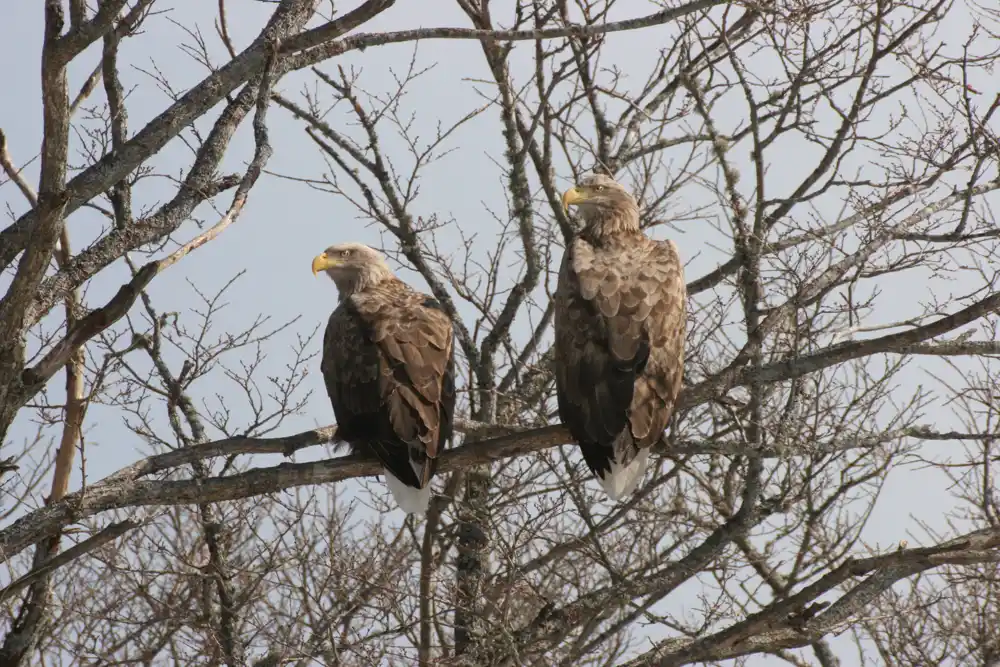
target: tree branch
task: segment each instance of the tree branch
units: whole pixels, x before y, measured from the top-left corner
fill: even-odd
[[[992,529],[973,532],[936,546],[898,550],[894,553],[866,558],[850,559],[798,593],[768,606],[726,630],[697,639],[678,638],[667,640],[651,651],[627,663],[623,667],[677,667],[684,665],[725,660],[754,653],[801,647],[815,642],[858,615],[880,594],[902,579],[930,569],[947,565],[964,565],[1000,561],[1000,530]],[[864,581],[850,586],[842,596],[829,606],[813,603],[821,596],[858,577],[867,577]]]
[[[564,27],[538,30],[496,30],[441,27],[378,33],[362,33],[302,50],[291,57],[290,63],[291,69],[301,69],[350,51],[390,44],[430,39],[447,39],[505,41],[520,41],[574,37],[581,37],[635,30],[664,24],[693,13],[724,4],[729,0],[695,0],[680,7],[667,9],[642,17],[595,25],[569,25]],[[300,35],[298,40],[291,40],[286,47],[286,51],[299,50],[310,41]]]

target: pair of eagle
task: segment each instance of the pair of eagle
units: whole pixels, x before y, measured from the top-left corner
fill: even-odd
[[[591,175],[565,193],[562,203],[577,206],[584,225],[566,250],[555,295],[555,363],[559,415],[580,448],[587,465],[613,500],[632,493],[644,474],[649,451],[665,430],[681,386],[687,295],[676,244],[648,239],[640,229],[638,204],[622,186],[604,175]],[[453,326],[440,302],[409,287],[393,275],[382,255],[367,246],[352,243],[332,246],[312,261],[313,274],[324,271],[334,280],[340,300],[326,327],[321,368],[338,425],[337,439],[374,456],[383,464],[387,484],[398,505],[407,513],[423,513],[428,506],[437,459],[451,436],[455,401]]]

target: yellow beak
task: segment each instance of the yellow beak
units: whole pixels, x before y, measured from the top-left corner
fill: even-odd
[[[569,205],[577,204],[586,200],[586,194],[577,187],[572,187],[563,194],[562,201],[564,209],[568,214]]]
[[[337,259],[329,257],[326,253],[322,253],[314,258],[312,262],[312,272],[315,276],[321,271],[337,266],[339,263]]]

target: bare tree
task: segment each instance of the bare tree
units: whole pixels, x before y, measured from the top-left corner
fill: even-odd
[[[242,51],[231,34],[235,2],[220,1],[212,39],[155,0],[46,1],[41,70],[43,136],[35,183],[0,131],[0,164],[10,224],[0,232],[0,403],[4,633],[0,664],[393,665],[626,665],[745,664],[759,656],[793,665],[999,664],[1000,513],[995,496],[998,228],[992,214],[1000,179],[994,68],[1000,59],[1000,11],[970,0],[751,2],[695,0],[636,17],[637,5],[613,0],[441,1],[464,25],[386,30],[404,2],[360,0],[332,14],[309,0],[280,0]],[[371,224],[402,276],[434,294],[454,319],[462,379],[457,441],[443,457],[428,515],[400,522],[378,480],[378,462],[333,451],[335,425],[294,433],[307,408],[329,415],[326,397],[312,391],[321,319],[271,320],[266,309],[245,328],[232,325],[228,296],[239,275],[156,293],[164,272],[208,243],[223,244],[262,180],[284,178]],[[593,169],[612,174],[636,194],[649,235],[676,239],[688,263],[688,359],[680,407],[639,491],[620,503],[607,503],[558,420],[553,397],[550,296],[563,246],[576,229],[559,198],[571,182]],[[204,77],[183,92],[155,68],[146,85],[168,95],[162,111],[139,129],[130,126],[121,54],[158,22],[173,20],[187,29],[186,50],[205,67]],[[462,182],[453,158],[492,150],[493,186],[480,221],[458,220],[426,190]],[[427,40],[475,45],[479,77],[447,84],[479,95],[466,107],[427,95]],[[96,480],[87,474],[88,428],[119,423],[145,455]],[[390,89],[370,85],[362,64],[378,46],[421,41],[400,56]],[[267,169],[270,157],[298,141],[328,162],[322,175]],[[152,160],[174,146],[189,151],[183,175],[167,174]],[[905,541],[881,534],[911,510],[916,515]],[[280,114],[306,128],[276,141],[274,118]],[[233,136],[246,123],[254,141],[242,156]],[[951,504],[924,503],[915,487],[938,490]],[[106,222],[98,232],[75,223],[82,211]],[[221,174],[226,156],[246,163],[239,173]],[[91,73],[72,81],[71,66]]]

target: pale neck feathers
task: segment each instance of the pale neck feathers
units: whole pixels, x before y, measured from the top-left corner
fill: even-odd
[[[398,281],[389,267],[382,264],[368,264],[347,275],[338,275],[333,277],[338,293],[338,298],[341,302],[355,294],[379,287],[388,287],[393,283]]]
[[[601,239],[625,233],[641,231],[638,207],[633,201],[621,200],[610,206],[603,206],[581,211],[586,233],[597,239]]]

